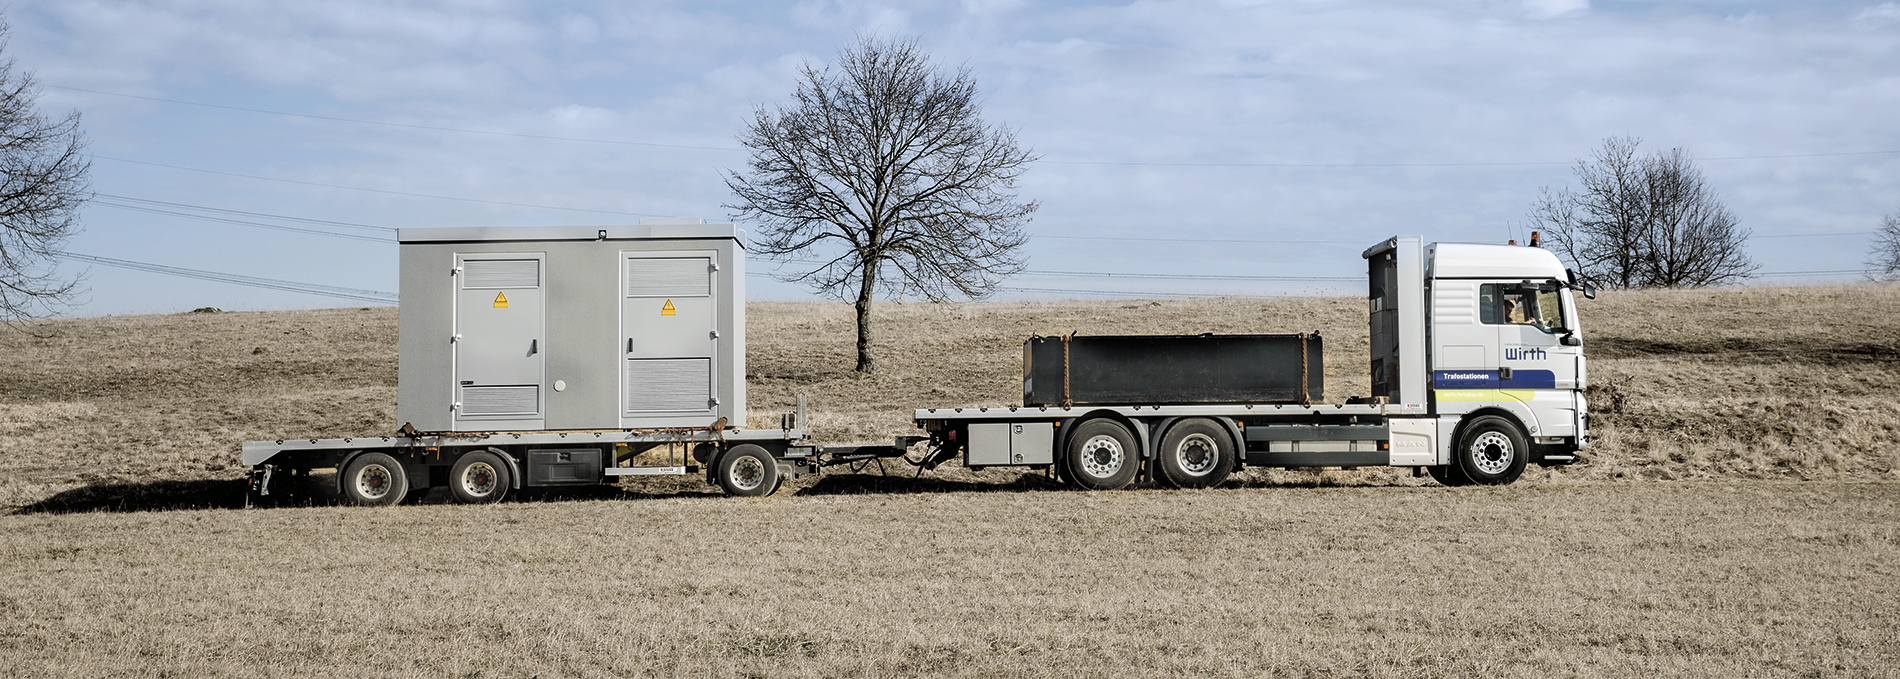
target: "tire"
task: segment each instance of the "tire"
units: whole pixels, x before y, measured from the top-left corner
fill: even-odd
[[[1084,490],[1116,490],[1128,486],[1136,477],[1139,467],[1139,450],[1134,437],[1126,427],[1114,420],[1097,418],[1084,422],[1071,433],[1061,462],[1071,483]]]
[[[780,478],[777,462],[770,453],[760,446],[749,444],[742,444],[732,448],[720,457],[716,469],[716,476],[719,484],[729,496],[756,497],[769,495],[777,490],[780,484]]]
[[[1227,430],[1214,420],[1198,418],[1178,422],[1168,429],[1157,452],[1159,474],[1164,483],[1177,488],[1204,488],[1218,485],[1225,481],[1234,468],[1236,461],[1234,444]]]
[[[349,503],[361,506],[390,506],[400,503],[409,493],[409,482],[403,467],[395,458],[383,453],[366,453],[355,458],[343,471],[339,483],[342,497]]]
[[[1454,452],[1454,461],[1458,472],[1474,485],[1507,485],[1517,480],[1525,468],[1530,451],[1524,435],[1515,423],[1502,417],[1486,415],[1473,419],[1463,429]]]
[[[1453,487],[1467,486],[1471,484],[1470,480],[1464,476],[1461,470],[1455,465],[1429,466],[1427,469],[1432,478],[1444,486]]]
[[[450,470],[449,485],[451,493],[458,502],[469,504],[482,504],[498,502],[508,494],[513,482],[509,465],[494,452],[485,450],[466,453],[459,457]]]

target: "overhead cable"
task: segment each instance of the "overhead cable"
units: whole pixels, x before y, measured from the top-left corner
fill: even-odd
[[[93,195],[118,200],[129,201],[180,208],[242,215],[312,223],[392,233],[396,232],[397,228],[338,221],[264,213],[172,202],[102,193],[96,193]]]
[[[69,252],[63,252],[56,256],[68,259],[139,271],[261,288],[377,303],[396,303],[399,295],[389,292],[316,284],[248,276],[162,265]]]
[[[741,148],[553,136],[367,120],[224,105],[54,85],[43,85],[58,89],[200,107],[359,124],[472,134],[593,143],[732,152],[745,151]],[[1168,167],[1334,169],[1375,168],[1420,168],[1566,166],[1576,164],[1575,160],[1555,161],[1440,162],[1403,163],[1399,162],[1369,163],[1262,163],[1240,162],[1167,162],[1088,160],[1038,160],[1044,164],[1067,165]],[[1697,161],[1766,160],[1900,154],[1900,150],[1877,150],[1816,153],[1700,157],[1691,158]]]
[[[51,85],[44,86],[57,89],[209,108],[360,124],[414,129],[537,139],[701,150],[730,151],[741,151],[737,148],[674,144],[555,136],[400,123],[268,110],[102,91],[89,89]]]
[[[395,243],[393,236],[374,236],[351,233],[342,233],[313,229],[272,224],[166,210],[144,206],[123,204],[95,199],[91,204],[96,205],[155,214],[159,214],[259,228],[274,230],[384,243]]]
[[[268,177],[135,160],[93,155],[92,159],[143,165],[210,174],[276,182],[392,195],[457,201],[508,206],[636,216],[657,217],[668,217],[663,215],[520,203],[414,193]]]

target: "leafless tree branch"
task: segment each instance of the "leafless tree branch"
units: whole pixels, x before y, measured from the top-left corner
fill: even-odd
[[[1869,257],[1866,264],[1870,271],[1869,276],[1875,280],[1892,281],[1900,280],[1900,208],[1893,213],[1884,215],[1874,235]]]
[[[1018,200],[1014,185],[1037,157],[1018,146],[1013,130],[983,123],[975,80],[967,68],[948,73],[935,67],[914,41],[886,41],[865,36],[839,54],[835,70],[805,64],[791,105],[757,109],[739,141],[750,151],[747,172],[727,172],[726,183],[738,199],[727,207],[736,219],[757,224],[755,251],[788,260],[794,255],[817,254],[820,264],[782,277],[843,298],[856,298],[858,371],[875,372],[870,311],[877,293],[919,296],[931,300],[987,296],[1006,277],[1024,268],[1020,250],[1027,240],[1023,227],[1039,205]]]
[[[1609,288],[1696,287],[1734,282],[1747,277],[1759,267],[1744,252],[1750,233],[1726,207],[1684,150],[1675,149],[1646,156],[1637,156],[1638,138],[1607,138],[1589,159],[1579,161],[1575,169],[1580,188],[1543,189],[1527,216],[1530,225],[1548,234],[1555,251],[1579,270]]]
[[[91,197],[89,178],[90,161],[83,154],[86,145],[76,110],[58,119],[46,117],[37,111],[38,85],[30,73],[16,73],[12,58],[0,58],[0,321],[17,328],[24,321],[47,316],[69,303],[78,290],[79,277],[59,274],[57,257],[67,239],[78,231],[78,209]],[[0,18],[0,53],[4,53],[7,24]]]

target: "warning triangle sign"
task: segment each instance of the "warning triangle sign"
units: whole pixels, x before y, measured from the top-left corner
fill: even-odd
[[[661,310],[661,316],[673,316],[677,315],[676,308],[670,299],[668,299],[663,306]]]
[[[497,296],[494,301],[493,306],[495,308],[509,308],[509,303],[504,293],[498,292]]]

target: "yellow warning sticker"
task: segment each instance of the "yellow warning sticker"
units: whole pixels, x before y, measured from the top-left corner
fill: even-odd
[[[504,293],[499,292],[493,303],[493,308],[509,308],[509,303]]]
[[[663,306],[661,310],[661,316],[676,316],[677,314],[676,308],[670,299],[668,299]]]

